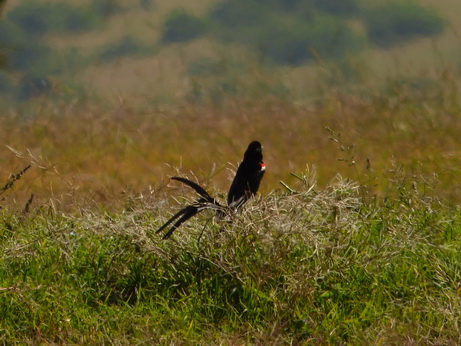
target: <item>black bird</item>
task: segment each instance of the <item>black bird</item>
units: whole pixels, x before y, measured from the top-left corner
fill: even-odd
[[[252,141],[249,145],[244,155],[244,159],[238,168],[234,179],[229,190],[227,202],[228,202],[228,206],[234,209],[238,209],[242,205],[252,196],[258,191],[261,180],[265,172],[265,165],[263,161],[262,147],[259,141]]]
[[[171,179],[179,181],[194,189],[200,196],[196,202],[182,209],[174,215],[161,227],[155,233],[159,233],[175,221],[173,225],[163,237],[163,239],[169,238],[178,227],[192,217],[205,209],[213,209],[217,211],[218,215],[223,216],[229,211],[234,211],[241,207],[247,200],[257,192],[266,167],[263,161],[262,150],[261,144],[257,141],[253,141],[249,145],[244,155],[244,159],[237,169],[236,175],[231,185],[228,195],[228,206],[223,206],[206,192],[207,191],[197,184],[187,179],[179,177],[172,177]]]

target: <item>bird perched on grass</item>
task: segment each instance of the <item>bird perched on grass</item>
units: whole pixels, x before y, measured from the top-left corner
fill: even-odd
[[[205,209],[213,209],[217,211],[219,215],[226,214],[227,211],[236,211],[252,196],[256,194],[259,188],[261,180],[265,172],[266,167],[263,161],[262,147],[259,141],[252,141],[249,145],[244,154],[244,158],[238,168],[235,176],[228,193],[227,206],[221,205],[217,200],[212,197],[201,187],[197,184],[187,179],[179,177],[172,177],[171,179],[179,181],[194,189],[200,196],[194,203],[185,207],[173,216],[161,227],[155,233],[159,233],[174,222],[172,226],[163,237],[163,239],[169,238],[178,227],[192,217]]]
[[[263,161],[262,147],[259,141],[252,141],[244,154],[244,158],[242,162],[239,166],[229,191],[227,200],[228,206],[234,209],[237,209],[258,191],[261,180],[265,172],[266,167]]]

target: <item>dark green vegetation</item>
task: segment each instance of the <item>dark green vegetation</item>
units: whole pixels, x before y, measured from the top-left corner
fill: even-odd
[[[369,37],[377,46],[388,46],[420,36],[431,36],[439,34],[443,31],[444,23],[443,19],[435,14],[433,9],[416,6],[415,3],[407,1],[392,1],[368,9],[366,13],[365,23]]]
[[[314,188],[311,176],[298,175],[299,183],[285,190],[251,201],[232,224],[212,219],[210,214],[194,219],[169,241],[160,241],[152,232],[169,216],[170,208],[159,191],[143,196],[126,195],[124,209],[117,213],[80,211],[80,216],[71,216],[46,205],[26,213],[17,213],[5,208],[0,210],[0,241],[1,255],[0,282],[1,342],[90,343],[114,342],[119,343],[161,342],[210,344],[215,343],[351,343],[355,344],[424,343],[457,344],[461,334],[458,326],[460,297],[455,290],[461,275],[461,213],[400,182],[396,187],[401,193],[396,199],[378,200],[362,199],[359,185],[339,179],[324,189]]]
[[[102,28],[107,17],[122,10],[117,4],[107,0],[92,1],[90,5],[80,4],[70,4],[66,2],[32,1],[25,1],[9,10],[0,19],[0,90],[8,91],[21,99],[27,99],[48,94],[51,90],[51,80],[58,76],[64,81],[68,87],[75,87],[76,83],[68,80],[75,79],[75,75],[96,58],[82,56],[75,48],[57,49],[46,40],[50,37],[66,37],[70,42],[77,35],[81,35]],[[153,50],[135,43],[127,36],[122,42],[110,45],[96,55],[103,60],[109,60],[123,56],[149,52]]]
[[[300,65],[315,59],[323,59],[340,61],[346,57],[364,50],[366,41],[378,46],[391,46],[419,36],[432,36],[442,33],[445,21],[433,10],[422,6],[416,2],[408,0],[403,1],[388,1],[370,5],[353,0],[298,0],[290,1],[278,0],[266,1],[228,0],[218,3],[209,13],[208,18],[201,20],[184,12],[173,12],[165,23],[162,38],[164,42],[179,42],[188,41],[207,33],[206,28],[213,28],[212,35],[225,42],[232,42],[245,45],[258,53],[261,57],[269,59],[279,64]],[[357,23],[363,23],[364,31],[355,30]]]
[[[180,10],[177,10],[170,13],[164,24],[162,36],[162,40],[164,43],[181,42],[185,42],[190,40],[202,36],[206,31],[206,25],[203,21],[198,18],[191,15],[184,11]]]
[[[45,38],[50,35],[62,35],[69,36],[86,32],[97,28],[101,23],[94,6],[72,6],[65,2],[50,3],[44,2],[26,1],[7,12],[0,20],[0,47],[4,62],[0,74],[6,89],[23,99],[46,94],[51,90],[51,78],[58,75],[63,76],[82,66],[82,62],[78,60],[74,50],[58,51],[46,42]]]
[[[364,43],[363,37],[351,28],[342,17],[332,15],[320,9],[311,1],[296,1],[292,2],[274,1],[268,3],[261,1],[239,1],[226,1],[216,6],[210,13],[211,20],[220,26],[216,36],[223,40],[243,44],[257,51],[262,58],[268,58],[280,64],[299,65],[315,58],[338,59],[344,58],[348,54],[353,54],[362,48]]]
[[[87,90],[88,86],[83,79],[86,71],[95,65],[103,68],[120,59],[134,60],[126,63],[135,66],[140,59],[156,59],[158,55],[176,46],[170,43],[189,44],[199,37],[214,47],[204,49],[198,59],[203,60],[212,57],[214,64],[225,56],[239,61],[233,50],[237,47],[246,51],[244,70],[254,63],[265,65],[274,70],[284,66],[295,67],[313,65],[317,62],[333,62],[339,66],[346,66],[352,58],[359,57],[369,49],[390,47],[403,43],[409,43],[420,37],[431,37],[443,33],[445,22],[436,9],[425,7],[414,1],[387,1],[371,4],[355,0],[298,0],[284,1],[278,0],[264,1],[258,0],[206,1],[206,9],[192,12],[188,9],[160,10],[163,5],[154,5],[150,0],[124,4],[119,1],[100,0],[78,4],[43,0],[13,3],[0,19],[0,89],[14,99],[24,100],[49,94],[53,91],[60,96],[66,95],[70,98]],[[181,79],[195,58],[185,56],[181,68],[172,67]],[[168,54],[157,59],[164,64],[174,59]],[[125,24],[126,28],[122,29],[116,22]]]

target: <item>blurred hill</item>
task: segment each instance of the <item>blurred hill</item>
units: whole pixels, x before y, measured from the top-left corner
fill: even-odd
[[[170,103],[178,98],[199,101],[219,100],[222,95],[254,90],[259,87],[261,92],[303,98],[307,95],[315,96],[319,91],[318,79],[322,81],[322,87],[359,85],[368,87],[394,76],[419,84],[419,76],[430,77],[431,71],[447,64],[459,68],[461,60],[459,34],[461,25],[457,19],[461,11],[461,3],[455,0],[385,1],[368,2],[331,0],[325,1],[310,0],[232,1],[202,0],[191,2],[182,0],[168,1],[153,0],[123,1],[98,0],[83,2],[39,1],[9,2],[0,22],[0,42],[7,67],[0,72],[0,89],[4,92],[15,89],[15,96],[25,99],[56,90],[63,96],[73,97],[82,93],[110,97],[138,97],[161,103]]]

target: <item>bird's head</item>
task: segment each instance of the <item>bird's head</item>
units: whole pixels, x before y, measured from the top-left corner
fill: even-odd
[[[244,160],[249,160],[247,159],[258,161],[262,161],[263,157],[262,152],[262,146],[260,142],[258,141],[252,141],[249,145],[244,155]]]

